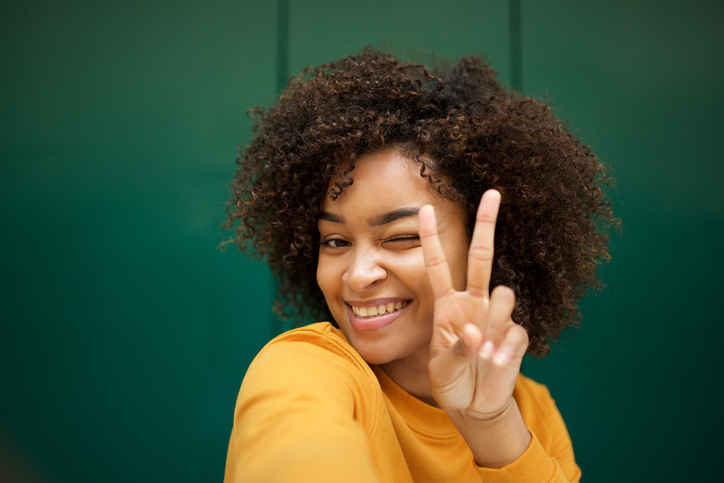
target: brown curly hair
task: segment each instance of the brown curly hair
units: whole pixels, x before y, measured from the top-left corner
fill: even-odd
[[[392,147],[420,163],[421,174],[431,181],[442,195],[462,203],[471,233],[477,205],[485,189],[496,188],[503,196],[495,234],[495,258],[490,289],[501,284],[514,288],[517,300],[512,318],[529,332],[529,354],[544,357],[563,328],[578,324],[581,315],[577,304],[588,287],[598,288],[597,267],[608,258],[608,229],[617,224],[602,186],[609,184],[605,168],[587,146],[582,145],[543,103],[505,88],[495,80],[495,73],[480,56],[466,56],[453,65],[439,60],[435,68],[400,61],[394,54],[367,48],[357,55],[307,70],[292,79],[273,107],[252,109],[253,135],[251,142],[239,151],[238,168],[227,206],[227,230],[235,227],[236,241],[243,251],[251,245],[257,255],[266,259],[279,283],[274,312],[295,322],[332,319],[316,280],[319,243],[317,217],[323,195],[335,199],[353,180],[354,162],[360,155]],[[328,193],[329,180],[348,162],[343,179]]]

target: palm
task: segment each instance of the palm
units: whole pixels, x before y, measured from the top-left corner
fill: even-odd
[[[512,321],[511,316],[514,305],[514,295],[511,289],[502,286],[489,293],[489,284],[492,265],[495,222],[501,197],[496,191],[488,191],[481,200],[468,258],[467,286],[465,291],[456,291],[452,286],[452,278],[439,241],[433,210],[428,208],[420,212],[420,233],[428,274],[436,300],[429,372],[432,394],[442,409],[461,410],[474,417],[483,418],[493,417],[506,408],[510,400],[528,340],[524,329]]]

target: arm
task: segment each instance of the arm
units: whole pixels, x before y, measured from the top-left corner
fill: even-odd
[[[355,404],[354,388],[347,373],[340,366],[339,356],[304,342],[288,342],[268,345],[254,361],[247,372],[238,397],[226,466],[225,483],[248,481],[269,482],[305,481],[311,477],[316,482],[375,482],[377,478],[371,459],[364,427],[354,418]]]
[[[428,369],[433,396],[442,409],[446,411],[469,446],[477,464],[491,481],[496,481],[495,476],[502,475],[500,481],[508,481],[503,472],[522,466],[535,474],[527,474],[529,481],[567,481],[554,459],[549,457],[526,425],[513,393],[528,343],[527,331],[511,320],[516,297],[509,287],[498,286],[490,293],[489,286],[492,269],[495,223],[500,203],[500,193],[491,190],[485,193],[481,201],[469,250],[466,291],[458,292],[453,288],[451,273],[438,238],[434,211],[429,207],[422,208],[419,215],[420,233],[429,279],[436,299],[430,364]]]
[[[528,471],[534,470],[534,466],[541,468],[546,467],[545,459],[555,461],[560,470],[551,481],[564,481],[579,482],[581,475],[581,470],[576,464],[571,440],[568,431],[561,415],[547,387],[532,380],[520,374],[513,395],[519,406],[524,420],[537,442],[533,442],[528,452],[532,453],[535,448],[540,456],[540,462],[519,460],[519,462],[528,464]],[[517,476],[513,481],[521,481]],[[522,464],[519,469],[523,471]],[[564,477],[559,474],[561,470]],[[533,453],[526,456],[534,456]]]
[[[523,418],[532,435],[531,443],[522,456],[512,463],[501,469],[477,468],[482,481],[497,482],[523,481],[536,482],[554,482],[558,483],[573,482],[580,482],[581,472],[575,461],[572,444],[566,426],[557,408],[546,387],[520,375],[517,381],[513,396],[517,403]]]

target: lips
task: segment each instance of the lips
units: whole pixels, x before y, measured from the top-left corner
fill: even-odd
[[[409,301],[399,302],[389,302],[385,304],[380,304],[376,306],[366,307],[360,307],[352,304],[352,312],[359,317],[372,317],[380,315],[390,314],[402,309],[408,305]]]
[[[366,332],[378,330],[390,324],[401,315],[409,304],[411,300],[389,299],[379,299],[377,300],[361,302],[353,301],[347,302],[349,317],[351,323],[354,329],[362,332]]]

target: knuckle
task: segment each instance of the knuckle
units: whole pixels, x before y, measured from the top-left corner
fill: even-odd
[[[493,256],[493,250],[491,247],[483,246],[472,246],[469,251],[469,258],[473,260],[480,261],[488,261],[492,260]]]
[[[486,329],[485,335],[487,340],[488,339],[496,339],[498,338],[500,334],[500,330],[494,325],[489,325]]]
[[[523,327],[519,325],[514,323],[510,329],[510,336],[511,340],[517,344],[515,345],[525,342],[526,347],[529,341],[529,337],[527,331]]]
[[[473,282],[469,282],[468,285],[468,291],[474,293],[480,293],[482,294],[486,292],[487,288],[487,286],[483,284],[478,284]]]
[[[476,222],[480,224],[495,224],[496,220],[496,217],[487,212],[478,212],[476,216]]]
[[[426,262],[426,266],[429,268],[433,268],[444,265],[446,261],[444,256],[433,256],[428,258]]]
[[[493,289],[491,297],[514,304],[516,298],[515,291],[509,287],[504,285],[498,285]]]

